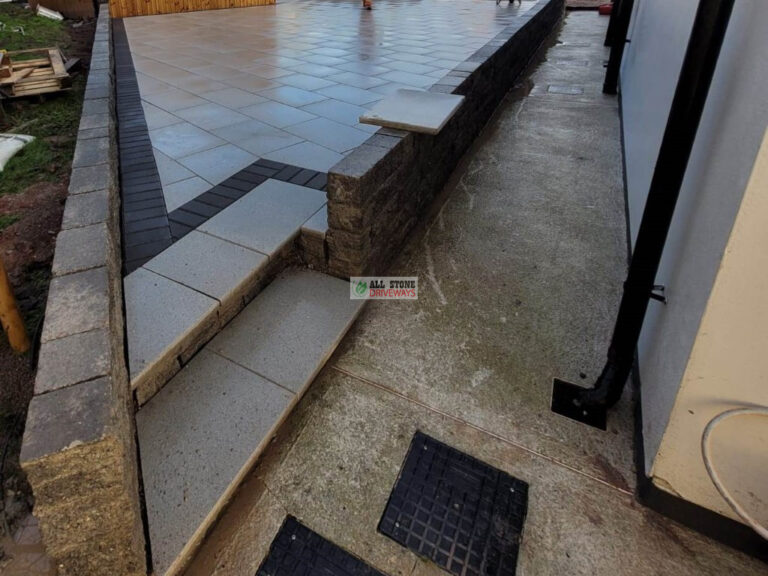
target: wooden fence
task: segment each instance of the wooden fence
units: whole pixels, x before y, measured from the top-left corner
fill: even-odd
[[[109,0],[110,15],[114,18],[118,18],[147,15],[176,13],[206,10],[259,6],[275,4],[275,0]]]

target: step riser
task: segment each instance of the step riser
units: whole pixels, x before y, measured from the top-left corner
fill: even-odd
[[[272,283],[209,343],[136,414],[148,523],[156,574],[174,575],[183,573],[209,530],[280,427],[322,369],[358,316],[365,301],[350,299],[348,282],[309,270],[291,269],[279,274]]]
[[[291,241],[267,263],[264,269],[245,281],[239,288],[220,300],[217,308],[211,313],[202,318],[178,341],[157,358],[150,368],[146,369],[130,382],[138,407],[143,406],[173,378],[189,360],[214,337],[265,288],[269,285],[276,276],[286,268],[297,263],[299,259],[296,243]]]

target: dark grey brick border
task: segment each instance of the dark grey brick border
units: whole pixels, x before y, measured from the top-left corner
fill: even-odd
[[[122,19],[114,19],[113,24],[113,36],[116,82],[116,99],[120,168],[120,184],[122,199],[122,233],[124,257],[123,273],[127,275],[251,190],[271,178],[325,191],[327,174],[313,170],[264,159],[260,159],[219,184],[169,213],[166,204],[142,105],[136,74],[124,25]]]
[[[327,182],[327,174],[316,171],[265,159],[260,159],[234,175],[171,212],[168,217],[170,222],[172,238],[175,242],[259,185],[271,178],[319,190],[325,190]]]
[[[117,117],[120,166],[120,183],[122,202],[124,273],[127,274],[139,267],[150,258],[171,245],[172,237],[161,182],[149,136],[135,71],[126,33],[122,19],[113,20]]]

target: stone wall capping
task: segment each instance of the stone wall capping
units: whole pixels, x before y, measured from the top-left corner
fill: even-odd
[[[427,90],[436,93],[465,95],[464,103],[435,136],[383,128],[331,169],[328,175],[328,230],[326,236],[327,268],[331,273],[342,276],[380,273],[397,252],[402,241],[427,210],[456,165],[519,75],[560,20],[564,12],[564,0],[539,0],[535,5]]]
[[[144,533],[141,519],[133,405],[125,360],[120,247],[118,174],[112,76],[111,28],[107,9],[100,10],[62,225],[56,244],[33,398],[29,407],[20,460],[35,495],[34,515],[38,518],[47,550],[61,575],[94,576],[106,574],[145,575],[147,571]]]

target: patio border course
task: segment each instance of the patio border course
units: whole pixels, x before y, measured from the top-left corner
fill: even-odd
[[[439,134],[433,136],[383,128],[332,168],[328,176],[328,231],[326,236],[329,272],[342,277],[381,272],[397,252],[407,235],[427,209],[452,172],[456,164],[469,147],[517,78],[564,15],[564,0],[540,0],[537,4],[510,24],[492,40],[430,88],[431,92],[465,95],[465,101]]]
[[[109,12],[104,5],[99,14],[61,232],[57,239],[33,398],[30,404],[20,459],[35,494],[34,514],[39,520],[47,552],[56,564],[60,575],[94,576],[104,574],[141,575],[146,573],[145,541],[139,495],[139,479],[133,405],[126,367],[120,246],[119,201],[112,68],[113,62]]]
[[[124,252],[123,273],[127,276],[258,185],[271,178],[319,190],[326,190],[327,173],[265,159],[258,160],[169,213],[167,209],[163,188],[149,134],[134,65],[124,24],[122,19],[113,19],[113,41],[115,60],[115,81],[118,145],[120,164],[120,190],[122,201],[122,240]],[[308,242],[311,247],[306,253],[307,263],[318,270],[325,267],[326,255],[324,250],[320,254],[314,237]]]

